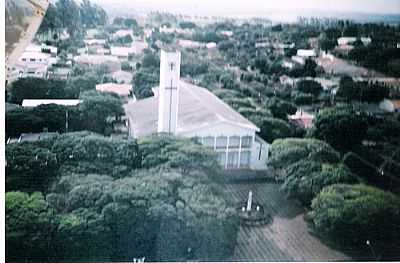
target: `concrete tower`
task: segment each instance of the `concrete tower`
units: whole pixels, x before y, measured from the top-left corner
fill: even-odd
[[[178,117],[179,91],[180,70],[181,54],[179,51],[175,52],[167,52],[161,49],[160,68],[160,80],[158,100],[159,100],[158,117],[158,133],[169,133],[174,134],[176,133]]]

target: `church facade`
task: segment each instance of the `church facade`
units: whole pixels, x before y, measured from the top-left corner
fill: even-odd
[[[167,52],[162,49],[160,63],[160,86],[153,89],[154,97],[133,101],[125,105],[125,109],[128,119],[128,128],[130,136],[137,138],[159,133],[167,133],[179,136],[191,138],[217,152],[218,160],[221,166],[226,169],[246,169],[261,170],[266,169],[270,145],[256,135],[260,129],[206,89],[186,82],[180,79],[180,66],[181,56],[180,52]]]

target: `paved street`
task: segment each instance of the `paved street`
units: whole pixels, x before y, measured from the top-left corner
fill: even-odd
[[[248,183],[226,185],[226,194],[237,203],[247,199],[248,191],[252,190],[255,201],[263,205],[266,210],[273,216],[273,222],[268,225],[260,227],[255,227],[241,226],[238,237],[236,249],[234,255],[230,260],[237,261],[349,261],[349,257],[324,245],[320,240],[309,233],[309,230],[303,218],[304,210],[293,201],[286,199],[284,194],[279,191],[280,184],[264,182]]]

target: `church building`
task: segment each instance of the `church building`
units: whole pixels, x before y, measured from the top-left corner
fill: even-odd
[[[160,82],[159,87],[153,88],[154,96],[149,98],[130,102],[124,106],[128,119],[128,125],[129,135],[138,138],[153,134],[166,133],[191,138],[217,152],[220,165],[226,169],[246,169],[261,170],[266,169],[269,151],[269,145],[255,134],[260,129],[225,103],[207,89],[188,83],[180,79],[180,72],[181,52],[167,52],[162,49],[160,63]]]

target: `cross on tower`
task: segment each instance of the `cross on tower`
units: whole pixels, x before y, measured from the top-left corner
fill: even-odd
[[[171,121],[172,115],[171,117],[172,111],[172,92],[173,90],[177,90],[177,86],[174,87],[173,85],[173,81],[171,78],[170,85],[169,87],[165,87],[166,90],[170,90],[169,108],[169,123],[168,128],[170,134],[171,132]],[[171,71],[174,65],[174,63],[170,63],[171,69]]]
[[[172,61],[170,64],[170,70],[173,71],[175,65]]]

